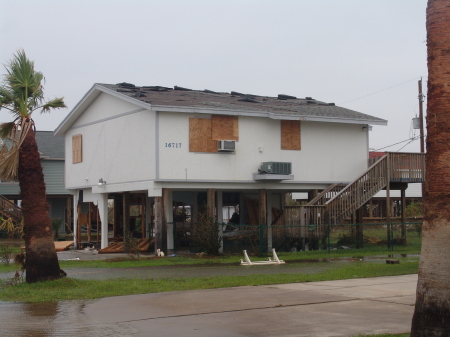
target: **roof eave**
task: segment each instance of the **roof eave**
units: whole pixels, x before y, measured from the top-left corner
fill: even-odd
[[[276,113],[268,111],[252,110],[244,110],[211,108],[193,107],[168,106],[164,105],[152,105],[151,111],[181,112],[188,113],[210,114],[213,115],[221,114],[241,116],[259,117],[263,117],[280,120],[291,120],[312,121],[321,122],[340,123],[370,125],[387,125],[387,120],[381,119],[357,119],[338,117],[326,117],[306,115],[284,114]]]

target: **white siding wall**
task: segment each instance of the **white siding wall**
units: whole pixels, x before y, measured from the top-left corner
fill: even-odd
[[[249,181],[253,179],[252,174],[256,173],[261,162],[270,161],[291,162],[295,181],[313,182],[328,181],[351,181],[367,169],[368,146],[367,141],[367,134],[360,125],[332,123],[302,122],[301,127],[301,151],[281,150],[281,132],[280,121],[266,118],[239,117],[239,140],[236,144],[236,152],[232,154],[208,153],[195,153],[189,152],[189,117],[207,117],[203,115],[188,114],[169,112],[160,112],[159,124],[160,128],[159,156],[160,160],[159,179],[188,179],[234,181]],[[166,143],[172,143],[181,144],[181,147],[166,147]]]
[[[66,161],[66,187],[70,189],[97,185],[99,179],[103,178],[109,184],[155,179],[155,113],[146,110],[122,116],[119,115],[140,109],[139,107],[102,93],[74,124],[72,128],[66,133],[65,143]],[[72,135],[82,134],[83,159],[81,163],[72,164]],[[104,121],[98,123],[99,119]]]

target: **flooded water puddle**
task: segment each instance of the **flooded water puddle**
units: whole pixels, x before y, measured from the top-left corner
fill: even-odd
[[[131,336],[137,331],[125,324],[106,324],[93,321],[89,317],[84,314],[84,308],[89,304],[95,301],[61,301],[59,302],[27,303],[9,302],[0,302],[0,336],[29,337],[78,336],[101,337],[105,336],[114,337]]]

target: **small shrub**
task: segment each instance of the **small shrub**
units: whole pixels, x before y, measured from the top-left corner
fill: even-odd
[[[198,214],[198,223],[192,225],[192,232],[190,238],[190,245],[193,250],[207,253],[209,255],[219,255],[219,250],[222,246],[221,242],[223,238],[219,236],[219,226],[214,218],[208,218],[205,211]]]
[[[62,224],[62,219],[60,218],[56,218],[56,217],[51,219],[52,227],[53,232],[54,230],[54,237],[57,238],[59,237],[59,230]]]
[[[406,206],[406,216],[409,217],[421,217],[423,216],[422,207],[422,203],[417,201],[415,201]]]
[[[8,246],[2,245],[0,245],[0,261],[5,265],[9,265],[12,258],[13,250],[13,248]]]
[[[139,241],[138,239],[133,237],[133,233],[131,232],[127,229],[125,229],[124,242],[124,252],[133,258],[140,258]]]

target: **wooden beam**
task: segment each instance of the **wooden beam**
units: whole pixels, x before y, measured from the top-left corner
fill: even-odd
[[[363,212],[365,205],[361,206],[356,212],[356,224],[357,222],[356,229],[356,248],[363,248],[363,243],[364,245],[363,239],[364,241],[363,230],[363,224],[362,226],[363,220]]]
[[[167,207],[164,201],[166,198],[167,189],[162,189],[162,197],[155,197],[155,255],[157,250],[157,249],[161,249],[163,252],[167,253],[167,225],[164,212],[164,208]]]
[[[91,208],[92,204],[90,201],[88,204],[88,212],[87,235],[87,241],[90,242],[92,241],[92,236],[91,238],[92,232],[91,224],[92,220],[91,216],[92,206]]]
[[[130,192],[123,192],[123,236],[125,239],[126,233],[128,230],[129,232],[130,218]]]
[[[214,219],[215,215],[215,189],[208,189],[207,192],[207,215],[208,219]]]
[[[141,200],[141,228],[142,238],[145,238],[146,236],[146,196],[144,193]]]
[[[388,248],[391,248],[392,244],[391,239],[392,235],[391,220],[391,203],[392,203],[390,195],[390,183],[388,183],[386,189],[386,212],[387,232],[387,236]],[[388,182],[389,182],[390,178],[389,173],[388,176]]]
[[[169,201],[169,190],[163,187],[162,191],[163,205],[162,203],[163,209],[162,207],[163,212],[162,221],[162,239],[161,250],[165,253],[167,253],[168,245],[167,238],[168,240],[167,229],[168,231],[167,222],[167,218],[168,212],[173,213],[172,208],[173,210],[172,204],[172,200],[171,196]]]
[[[163,198],[161,197],[155,197],[155,246],[154,244],[155,254],[156,254],[157,249],[161,249],[162,247],[162,238],[163,216]]]
[[[80,249],[81,237],[81,225],[80,221],[81,213],[81,203],[79,202],[77,206],[77,214],[78,216],[77,220],[78,224],[77,229],[77,249]]]
[[[401,191],[401,223],[402,221],[401,228],[401,239],[402,245],[406,245],[407,244],[406,231],[406,223],[405,225],[406,219],[406,193],[404,189],[402,190]]]
[[[259,192],[259,213],[258,222],[264,226],[268,225],[267,224],[267,190],[265,189],[261,189]]]
[[[68,198],[67,196],[66,209],[67,209],[66,216],[66,220],[65,218],[66,223],[66,227],[65,232],[67,228],[71,230],[73,234],[72,219],[72,198],[70,195]]]

